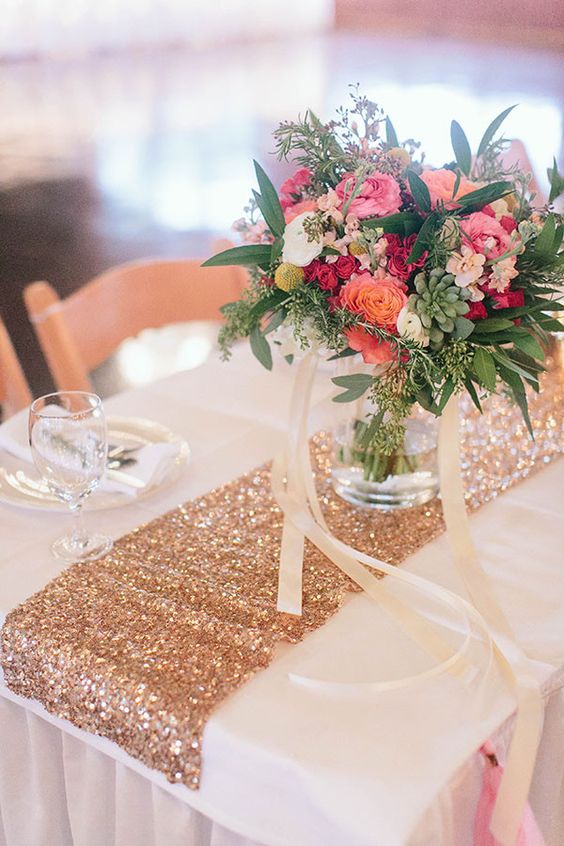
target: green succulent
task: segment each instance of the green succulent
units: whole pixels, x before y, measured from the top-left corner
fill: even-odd
[[[431,348],[438,349],[442,347],[445,336],[454,331],[456,318],[465,315],[469,310],[469,306],[466,301],[471,294],[466,290],[454,284],[454,276],[439,268],[435,268],[428,275],[423,271],[417,274],[414,281],[417,293],[410,298],[410,308],[420,317],[422,325],[428,330]]]

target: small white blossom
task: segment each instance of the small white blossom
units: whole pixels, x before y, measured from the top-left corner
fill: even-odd
[[[515,267],[515,257],[509,257],[497,262],[492,265],[492,272],[489,281],[489,287],[501,293],[502,293],[510,286],[510,281],[519,274]]]
[[[282,261],[290,263],[300,267],[305,267],[321,253],[323,248],[323,237],[309,241],[308,236],[303,227],[304,220],[315,217],[306,211],[293,219],[290,223],[286,225],[284,232],[284,245],[282,253]]]
[[[414,312],[409,310],[409,305],[405,305],[398,314],[397,321],[397,329],[401,337],[420,343],[424,347],[428,346],[430,338],[427,330],[423,326],[419,316]]]

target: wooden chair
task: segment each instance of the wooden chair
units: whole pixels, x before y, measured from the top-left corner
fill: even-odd
[[[30,404],[33,399],[25,376],[7,330],[0,317],[0,403],[2,407],[2,418],[4,419]]]
[[[108,270],[62,300],[50,284],[43,281],[33,282],[23,291],[27,310],[58,390],[93,390],[88,374],[114,352],[123,339],[136,335],[145,328],[157,328],[167,324],[193,320],[221,320],[220,306],[239,297],[249,278],[241,267],[202,268],[199,260],[152,260],[125,264]]]

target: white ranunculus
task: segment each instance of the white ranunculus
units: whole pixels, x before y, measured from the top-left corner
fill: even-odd
[[[397,319],[397,329],[401,337],[420,343],[424,347],[428,346],[429,342],[429,334],[423,325],[418,315],[414,312],[410,310],[408,304],[400,310]]]
[[[323,241],[322,237],[317,240],[309,241],[307,235],[303,228],[303,223],[305,219],[314,217],[308,212],[304,212],[293,219],[290,223],[286,225],[284,233],[284,245],[282,253],[282,261],[291,263],[300,267],[305,267],[318,256],[319,256],[323,248]]]

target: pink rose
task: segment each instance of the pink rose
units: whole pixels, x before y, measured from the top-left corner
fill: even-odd
[[[431,198],[432,205],[435,206],[442,201],[447,209],[451,209],[457,206],[456,199],[478,189],[482,185],[470,181],[466,177],[462,177],[455,197],[453,197],[453,192],[456,180],[456,174],[452,171],[445,169],[440,169],[436,170],[426,170],[421,173],[421,178],[428,188]]]
[[[396,350],[389,341],[382,340],[371,334],[361,327],[354,327],[344,330],[350,348],[361,353],[365,363],[377,365],[386,364],[395,359],[396,355]]]
[[[481,212],[476,212],[461,221],[462,242],[478,253],[484,255],[489,259],[497,258],[508,250],[510,243],[510,236],[497,220]]]
[[[350,204],[347,211],[360,218],[385,216],[399,211],[401,204],[400,187],[392,175],[376,172],[364,179],[360,192]],[[354,174],[350,173],[344,176],[335,189],[342,207],[356,186],[356,178]]]

